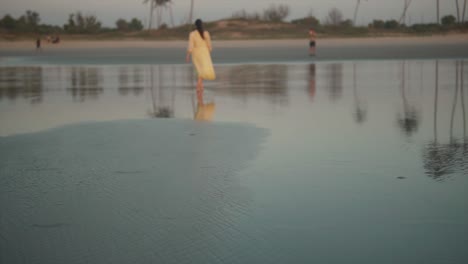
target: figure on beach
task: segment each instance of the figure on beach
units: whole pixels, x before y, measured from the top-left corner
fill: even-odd
[[[41,49],[41,39],[39,36],[36,40],[36,51],[40,51]]]
[[[316,33],[313,28],[310,28],[309,31],[309,55],[311,56],[315,56],[316,44]]]
[[[188,63],[190,60],[190,55],[192,58],[192,62],[196,69],[198,77],[196,89],[197,93],[197,97],[203,94],[203,80],[214,80],[216,77],[213,66],[210,53],[212,49],[210,36],[209,32],[203,29],[203,25],[202,20],[198,19],[195,22],[196,30],[192,31],[189,35],[189,42],[187,51],[186,60]]]

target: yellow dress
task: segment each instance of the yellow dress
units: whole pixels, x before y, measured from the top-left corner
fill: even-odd
[[[213,66],[211,58],[210,53],[212,49],[210,35],[207,31],[204,31],[204,40],[196,29],[190,33],[189,38],[188,52],[192,54],[192,61],[197,71],[198,76],[205,80],[214,80],[216,77]]]

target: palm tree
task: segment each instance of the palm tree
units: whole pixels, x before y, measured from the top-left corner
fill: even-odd
[[[437,24],[441,23],[440,22],[440,18],[439,13],[440,15],[439,8],[440,10],[439,0],[436,0],[436,6],[437,20]]]
[[[404,0],[404,5],[403,12],[399,20],[399,23],[405,22],[406,18],[406,13],[412,1],[413,0]]]
[[[455,0],[456,5],[457,17],[457,22],[460,23],[460,15],[459,8],[459,4],[458,0]]]
[[[359,8],[361,1],[362,0],[357,0],[356,6],[355,8],[354,15],[353,24],[356,25],[357,16]]]
[[[156,11],[156,15],[157,25],[158,29],[161,26],[163,9],[169,9],[170,13],[171,25],[174,26],[174,23],[172,9],[172,0],[144,0],[143,2],[144,4],[149,3],[150,5],[150,15],[148,29],[152,29],[153,15],[155,9]]]
[[[150,5],[150,13],[149,18],[148,29],[149,31],[152,27],[153,14],[154,8],[154,0],[144,0],[143,3],[144,4],[145,4],[149,3]]]
[[[192,24],[193,16],[194,0],[191,0],[191,4],[190,8],[189,19],[188,24]]]
[[[462,21],[460,22],[464,23],[466,8],[467,0],[464,0],[464,4],[462,14]]]

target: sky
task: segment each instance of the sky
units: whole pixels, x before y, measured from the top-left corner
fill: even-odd
[[[146,24],[149,16],[149,6],[143,4],[143,0],[60,0],[0,0],[0,18],[7,14],[17,17],[24,14],[27,9],[38,12],[41,17],[41,23],[57,25],[61,26],[66,23],[69,14],[78,11],[87,14],[96,15],[104,26],[114,27],[116,20],[120,18],[129,19],[135,17],[141,20]],[[357,0],[285,0],[281,1],[269,0],[194,0],[195,4],[194,13],[195,18],[201,18],[205,21],[210,21],[230,17],[233,12],[243,9],[249,12],[260,12],[273,4],[287,4],[290,8],[290,14],[286,20],[304,17],[311,12],[318,18],[323,21],[330,9],[335,7],[341,10],[346,18],[352,19]],[[404,0],[362,0],[358,15],[357,24],[366,25],[374,19],[399,19],[403,9]],[[435,0],[413,0],[407,14],[406,24],[435,22],[436,18]],[[187,19],[190,7],[190,0],[173,0],[174,23],[178,24]],[[455,15],[455,1],[450,0],[440,0],[440,17],[449,14]],[[169,24],[169,13],[162,19]],[[459,2],[462,6],[463,0]]]

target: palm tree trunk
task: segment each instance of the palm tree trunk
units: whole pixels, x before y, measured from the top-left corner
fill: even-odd
[[[440,24],[440,5],[439,0],[436,0],[437,17],[437,24]]]
[[[153,13],[153,12],[154,7],[153,9],[154,2],[152,0],[148,1],[150,2],[150,11],[149,20],[148,29],[149,31],[152,27]]]
[[[439,76],[439,72],[438,61],[436,61],[435,83],[435,87],[434,106],[434,140],[436,144],[437,142],[437,120],[438,102],[438,88],[439,82],[438,78]]]
[[[413,0],[404,0],[404,7],[403,12],[400,18],[399,23],[405,22],[406,18],[406,14],[409,7],[412,1]]]
[[[460,18],[459,5],[458,0],[455,0],[456,5],[457,17],[457,22],[460,23]]]
[[[170,14],[171,26],[174,27],[175,27],[173,16],[173,12],[172,7],[170,4],[169,7],[168,6]]]
[[[188,24],[192,24],[193,16],[194,0],[191,0],[191,5],[190,9],[189,18]]]
[[[353,24],[356,25],[356,21],[359,7],[360,3],[360,0],[357,0],[357,1],[354,13],[354,17]]]
[[[467,0],[465,0],[464,3],[462,14],[462,23],[466,22],[465,21],[465,16],[466,8]]]

